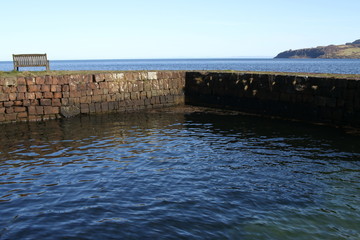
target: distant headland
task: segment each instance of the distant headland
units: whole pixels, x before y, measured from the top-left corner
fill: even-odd
[[[360,39],[353,42],[342,45],[338,45],[320,46],[313,48],[307,48],[295,50],[290,50],[279,53],[275,58],[315,58],[338,59],[360,59]]]

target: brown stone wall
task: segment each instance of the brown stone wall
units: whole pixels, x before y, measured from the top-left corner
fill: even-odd
[[[0,77],[0,123],[24,121],[36,121],[67,117],[83,114],[130,111],[182,104],[203,105],[234,109],[250,113],[341,125],[360,127],[360,81],[356,80],[333,78],[325,78],[295,75],[252,74],[240,73],[205,72],[162,71],[153,72],[138,71],[134,72],[100,73],[91,74],[34,76],[30,77]]]
[[[36,121],[74,116],[80,114],[132,111],[142,109],[175,105],[184,103],[184,97],[185,73],[178,71],[145,72],[140,72],[105,73],[93,74],[63,75],[52,75],[32,77],[8,77],[0,78],[0,123],[23,121]]]
[[[262,74],[229,73],[201,72],[186,72],[186,103],[193,104],[235,109],[245,112],[263,115],[273,116],[339,125],[347,125],[360,127],[360,81],[348,79],[313,77],[307,76]]]

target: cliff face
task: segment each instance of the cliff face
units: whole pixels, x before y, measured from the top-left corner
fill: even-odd
[[[309,48],[294,50],[290,50],[279,53],[275,58],[327,58],[344,59],[348,58],[349,59],[360,59],[360,39],[351,43],[347,43],[344,45],[336,45],[322,46],[314,48]]]

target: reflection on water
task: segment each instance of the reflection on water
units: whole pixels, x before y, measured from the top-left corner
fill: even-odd
[[[234,239],[358,239],[360,222],[360,145],[359,136],[345,134],[340,130],[327,127],[241,116],[231,112],[216,111],[203,108],[178,107],[148,112],[90,116],[44,122],[0,125],[1,136],[0,143],[0,239],[177,239],[181,238]]]

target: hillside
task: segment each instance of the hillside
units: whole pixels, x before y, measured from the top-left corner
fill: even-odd
[[[307,48],[295,50],[290,50],[279,53],[275,58],[325,58],[330,59],[328,58],[339,59],[360,59],[360,39],[351,43],[347,43],[343,45],[337,45],[321,46],[313,48]]]

